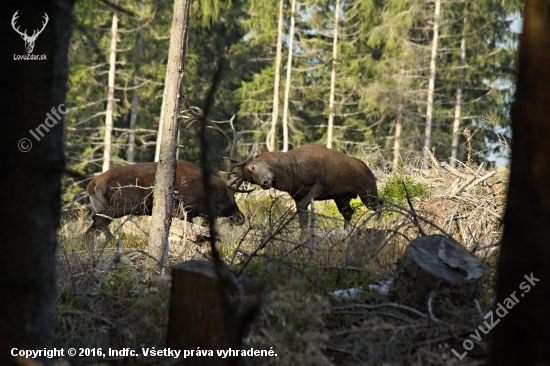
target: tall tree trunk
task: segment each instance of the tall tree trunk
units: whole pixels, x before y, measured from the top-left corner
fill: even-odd
[[[506,313],[501,310],[502,317],[494,316],[499,323],[492,331],[492,346],[490,352],[490,365],[537,365],[550,364],[550,314],[549,310],[550,290],[550,204],[550,124],[548,120],[550,113],[550,47],[550,0],[525,0],[524,29],[520,37],[519,54],[519,66],[515,99],[511,112],[513,141],[510,180],[504,222],[504,232],[498,267],[498,278],[496,288],[496,303],[501,304],[508,298]]]
[[[336,70],[337,56],[338,34],[339,13],[340,7],[340,0],[336,0],[334,19],[334,25],[333,48],[331,78],[330,90],[329,103],[329,116],[328,120],[327,143],[327,148],[332,148],[333,131],[334,109],[334,100],[335,88]]]
[[[161,121],[163,132],[160,146],[160,154],[153,192],[153,206],[148,250],[150,255],[159,261],[164,269],[167,251],[170,216],[172,208],[176,163],[177,136],[179,128],[179,117],[182,98],[182,89],[183,85],[189,21],[189,12],[190,0],[176,0],[174,4],[174,10],[171,33],[164,97],[164,113]]]
[[[293,53],[293,46],[295,26],[295,18],[296,0],[291,0],[291,22],[289,34],[289,47],[287,65],[287,69],[285,91],[284,99],[283,122],[283,147],[282,151],[284,152],[288,151],[289,145],[289,132],[288,128],[289,120],[289,99],[291,80],[292,59]]]
[[[423,153],[423,169],[427,169],[429,164],[429,158],[428,151],[431,145],[431,136],[433,112],[434,93],[436,73],[436,61],[438,46],[440,16],[441,0],[435,0],[434,22],[433,29],[433,35],[430,62],[430,69],[428,91],[426,115],[425,138]]]
[[[271,128],[266,139],[266,144],[268,151],[276,151],[275,141],[276,143],[276,126],[278,118],[279,108],[280,71],[282,58],[283,25],[284,9],[284,0],[280,0],[279,7],[279,12],[277,32],[277,42],[276,51],[275,70],[273,104]]]
[[[155,155],[154,162],[158,162],[160,157],[161,141],[163,133],[163,126],[162,121],[164,120],[165,104],[165,92],[164,90],[163,96],[159,121],[159,125],[158,130],[156,142]],[[165,85],[165,90],[166,88],[166,83]],[[167,73],[168,75],[168,70]]]
[[[453,126],[452,145],[451,156],[451,166],[456,168],[456,161],[458,154],[458,145],[460,122],[461,111],[462,97],[462,85],[464,72],[465,58],[466,53],[465,44],[465,32],[467,21],[466,14],[463,21],[463,26],[462,33],[460,51],[460,63],[459,82],[459,86],[456,93],[456,99],[454,119]]]
[[[108,84],[107,106],[105,123],[104,144],[104,151],[102,172],[104,172],[110,169],[111,153],[111,144],[113,124],[114,108],[114,93],[116,69],[116,50],[117,44],[118,22],[118,16],[115,8],[113,16],[111,31],[111,39],[109,63]],[[115,6],[119,2],[115,1]]]
[[[400,67],[400,76],[397,82],[399,89],[399,101],[395,126],[395,133],[393,151],[394,158],[393,161],[393,170],[397,171],[399,165],[400,155],[400,147],[402,128],[404,104],[402,93],[403,93],[403,84],[405,73],[405,67],[403,62],[401,62]]]
[[[135,66],[134,84],[134,88],[132,99],[131,114],[129,131],[128,150],[127,160],[128,164],[134,163],[135,139],[135,132],[137,123],[138,105],[139,98],[138,89],[139,82],[138,77],[140,66],[142,54],[143,40],[143,20],[144,8],[145,0],[142,0],[141,6],[140,25],[138,35],[138,40],[137,44]]]
[[[403,109],[403,101],[400,99],[399,104],[395,126],[395,136],[393,150],[394,159],[393,160],[393,171],[397,171],[399,165],[400,155],[399,148],[400,150],[400,144],[402,127]]]
[[[4,23],[8,21],[18,11],[18,24],[25,24],[40,29],[46,13],[49,19],[47,25],[37,39],[33,53],[37,55],[46,55],[47,59],[40,61],[14,60],[14,55],[26,55],[23,39],[8,25],[0,29],[2,70],[0,77],[0,104],[5,128],[0,135],[0,198],[3,213],[0,222],[0,241],[2,248],[0,261],[0,365],[11,366],[19,365],[11,354],[12,347],[22,350],[53,350],[54,326],[54,304],[56,296],[56,279],[55,275],[57,236],[60,218],[60,181],[64,166],[63,115],[66,111],[65,99],[68,71],[67,59],[71,29],[73,0],[29,0],[21,2],[3,2]],[[37,138],[29,132],[40,127],[44,136]],[[41,359],[45,364],[50,365],[53,360]]]

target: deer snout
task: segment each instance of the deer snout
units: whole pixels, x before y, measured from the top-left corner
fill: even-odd
[[[262,179],[264,180],[261,180],[260,185],[263,189],[270,189],[271,187],[271,181],[266,179]]]
[[[236,213],[238,214],[233,215],[230,219],[231,224],[236,226],[240,226],[244,224],[245,222],[245,216],[240,212]]]

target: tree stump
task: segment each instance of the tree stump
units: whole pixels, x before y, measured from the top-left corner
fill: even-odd
[[[389,294],[389,300],[413,307],[422,311],[428,310],[428,302],[432,296],[432,302],[437,298],[437,304],[441,304],[445,300],[449,300],[453,305],[462,306],[466,305],[471,306],[473,301],[479,295],[483,274],[482,263],[466,249],[454,240],[440,235],[432,235],[418,238],[410,242],[398,266],[396,278],[392,284]]]
[[[229,304],[224,303],[220,290],[220,283],[212,262],[198,261],[189,261],[180,264],[173,268],[167,346],[174,349],[182,350],[182,357],[186,350],[196,352],[212,351],[214,357],[204,357],[192,355],[185,358],[180,358],[180,364],[199,365],[227,365],[231,362],[230,357],[223,359],[218,357],[215,350],[240,349],[241,339],[234,339],[237,335],[234,322],[238,319],[237,308],[238,289],[236,276],[224,267],[221,271],[223,278],[223,288],[229,299]]]

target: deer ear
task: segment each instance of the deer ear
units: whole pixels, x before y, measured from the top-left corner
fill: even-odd
[[[257,141],[256,140],[250,150],[249,154],[249,158],[256,158],[259,154],[260,156],[260,150],[259,145]]]

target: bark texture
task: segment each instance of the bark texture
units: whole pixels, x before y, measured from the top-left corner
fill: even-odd
[[[550,363],[550,314],[549,310],[550,292],[550,125],[548,118],[550,111],[550,1],[526,0],[524,14],[524,29],[520,39],[519,68],[515,100],[512,110],[513,151],[508,197],[504,221],[505,227],[498,267],[497,295],[496,302],[500,303],[515,292],[519,301],[492,331],[493,341],[490,357],[490,365],[540,365]],[[538,280],[531,284],[525,277],[531,275]],[[522,285],[530,285],[529,293]]]
[[[173,200],[172,195],[174,187],[174,180],[176,169],[176,155],[177,143],[176,138],[178,134],[181,99],[186,55],[190,0],[175,0],[174,8],[164,96],[163,117],[161,121],[162,129],[160,156],[155,178],[155,187],[153,193],[154,199],[148,248],[150,254],[162,264],[164,263],[167,251],[170,214]]]

